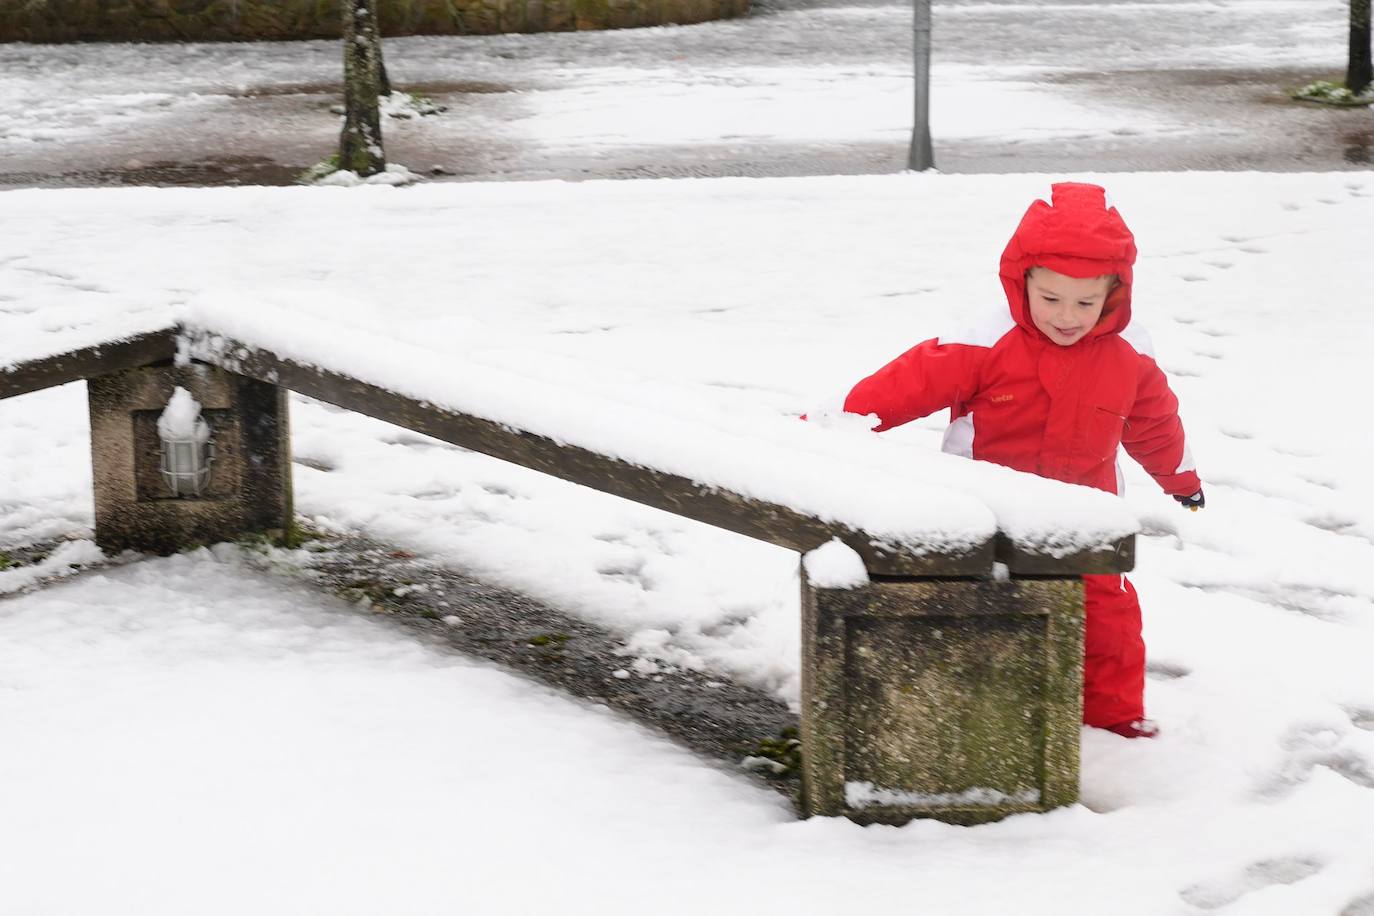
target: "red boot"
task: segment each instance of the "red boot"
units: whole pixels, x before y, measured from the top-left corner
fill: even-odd
[[[1160,733],[1160,729],[1157,723],[1149,719],[1137,719],[1103,728],[1108,731],[1126,738],[1156,738]]]

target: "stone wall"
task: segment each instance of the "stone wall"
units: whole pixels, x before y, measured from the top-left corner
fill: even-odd
[[[0,0],[0,41],[60,42],[69,41],[189,41],[339,39],[339,0]],[[744,15],[749,11],[749,0],[382,0],[380,12],[384,35],[451,35],[578,30],[692,23]]]

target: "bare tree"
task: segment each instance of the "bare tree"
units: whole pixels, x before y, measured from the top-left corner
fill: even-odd
[[[386,170],[378,99],[384,78],[380,33],[375,8],[376,0],[342,0],[344,56],[344,98],[345,120],[340,139],[339,168],[353,171],[364,178]]]
[[[1374,64],[1371,60],[1371,0],[1350,0],[1350,20],[1349,63],[1346,81],[1346,87],[1357,96],[1363,94],[1374,82]]]

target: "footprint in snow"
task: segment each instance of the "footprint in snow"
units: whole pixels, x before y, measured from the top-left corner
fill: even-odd
[[[1209,594],[1227,594],[1277,608],[1305,615],[1327,623],[1346,623],[1349,617],[1344,607],[1348,599],[1360,597],[1348,591],[1317,586],[1296,584],[1260,583],[1248,585],[1191,584],[1184,582],[1185,587],[1194,588]]]
[[[1193,274],[1180,275],[1180,279],[1186,282],[1206,282],[1209,278],[1205,276]]]
[[[647,538],[654,546],[665,552],[671,552],[671,541],[678,532],[674,529],[660,529],[656,527],[636,528],[634,532],[622,531],[603,532],[594,536],[595,539],[604,543],[619,545],[630,545],[634,542]]]
[[[460,447],[416,433],[404,432],[398,432],[391,435],[378,437],[378,441],[390,445],[398,445],[421,450],[434,449],[457,451],[468,451]]]
[[[413,499],[425,501],[436,501],[452,499],[459,497],[461,493],[460,487],[453,489],[445,489],[431,490],[410,494]]]
[[[1321,530],[1339,534],[1359,523],[1357,519],[1335,513],[1326,512],[1321,514],[1313,515],[1303,519],[1304,524]]]
[[[635,558],[631,563],[617,564],[608,564],[597,567],[597,573],[603,578],[628,584],[645,591],[653,590],[651,586],[642,574],[646,561],[642,558]]]
[[[1269,253],[1268,249],[1257,246],[1240,246],[1237,250],[1243,253],[1250,254],[1267,254]]]
[[[1348,539],[1374,544],[1374,537],[1357,530],[1359,522],[1336,516],[1322,516],[1303,520],[1307,525]]]
[[[709,638],[727,638],[736,631],[748,626],[753,619],[761,612],[762,608],[743,610],[730,612],[718,620],[700,627],[701,634]]]
[[[1321,453],[1302,446],[1284,445],[1276,445],[1272,447],[1276,453],[1291,457],[1306,459],[1322,457]]]
[[[1259,790],[1259,796],[1272,799],[1282,798],[1309,780],[1318,767],[1323,767],[1360,787],[1374,790],[1374,763],[1358,751],[1345,745],[1346,734],[1325,724],[1296,725],[1279,741],[1288,758]]]
[[[1174,680],[1186,677],[1192,673],[1190,669],[1183,665],[1171,662],[1151,660],[1147,662],[1146,672],[1147,676],[1159,680]]]
[[[1234,262],[1217,260],[1203,262],[1207,265],[1219,269],[1229,269],[1234,266]]]
[[[706,381],[704,384],[710,387],[727,391],[756,392],[764,394],[787,395],[792,394],[786,389],[751,383],[727,381]]]
[[[1341,910],[1339,916],[1374,916],[1374,892],[1353,900]]]
[[[1285,610],[1296,612],[1329,623],[1348,623],[1348,613],[1341,608],[1341,599],[1356,597],[1347,591],[1316,586],[1290,585],[1272,585],[1265,594],[1257,599]]]
[[[572,328],[561,329],[550,332],[555,335],[576,336],[609,332],[617,329],[615,325],[608,325],[606,326],[599,326]]]
[[[59,284],[68,288],[83,292],[89,292],[107,294],[112,291],[96,284],[75,281],[73,282],[66,282]]]
[[[1199,909],[1212,910],[1230,905],[1244,896],[1270,886],[1293,884],[1313,876],[1322,870],[1322,863],[1312,858],[1291,856],[1253,862],[1238,873],[1223,878],[1202,882],[1182,890],[1179,895],[1186,902]]]
[[[336,470],[338,466],[326,459],[297,455],[293,457],[293,463],[305,467],[318,471],[328,473]]]
[[[1178,535],[1178,529],[1175,521],[1157,516],[1143,516],[1140,521],[1142,535],[1148,537],[1169,537]]]
[[[16,269],[29,273],[69,283],[79,279],[74,275],[68,274],[57,270],[39,267],[22,266]]]
[[[1352,724],[1357,728],[1367,731],[1374,731],[1374,707],[1367,706],[1346,707],[1345,712],[1350,718]]]

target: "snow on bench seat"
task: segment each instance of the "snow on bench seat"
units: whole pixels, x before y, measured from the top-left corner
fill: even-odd
[[[654,397],[575,377],[558,383],[455,357],[442,346],[431,349],[337,324],[324,333],[294,320],[289,311],[204,303],[187,329],[194,357],[585,485],[799,550],[814,549],[834,534],[858,551],[873,573],[893,575],[989,575],[994,551],[1015,573],[1048,574],[1125,571],[1131,567],[1136,518],[1115,496],[883,439],[861,430],[832,429],[745,407],[732,415],[687,391],[653,392]]]
[[[336,325],[325,334],[271,308],[242,309],[226,304],[201,308],[191,325],[152,332],[5,367],[0,373],[0,398],[173,358],[189,356],[589,487],[804,552],[836,536],[855,549],[875,575],[989,576],[995,557],[1023,575],[1128,571],[1133,560],[1134,516],[1113,496],[881,439],[859,428],[837,429],[751,410],[727,415],[684,392],[649,403],[571,378],[562,386],[410,344]]]

